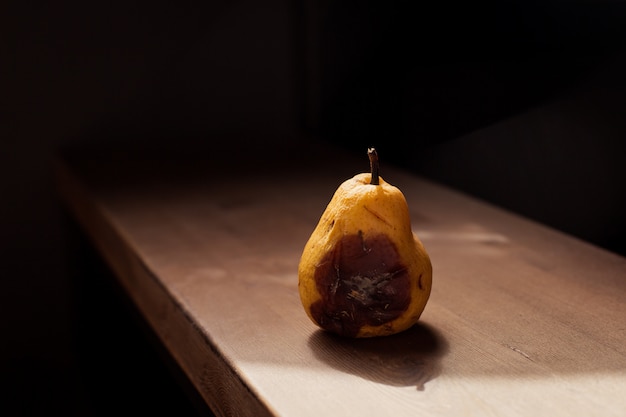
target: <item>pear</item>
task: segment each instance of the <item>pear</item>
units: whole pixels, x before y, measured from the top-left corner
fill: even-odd
[[[326,331],[349,337],[369,337],[391,335],[410,328],[418,321],[430,296],[432,277],[432,267],[430,259],[422,243],[412,230],[408,206],[403,193],[396,187],[386,182],[379,175],[378,155],[375,149],[369,148],[368,152],[371,172],[358,174],[342,183],[335,192],[305,246],[298,267],[298,285],[301,302],[309,318],[318,326]]]

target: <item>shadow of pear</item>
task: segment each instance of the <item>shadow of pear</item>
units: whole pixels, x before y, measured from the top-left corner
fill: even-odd
[[[393,335],[381,337],[355,339],[338,336],[322,330],[317,331],[310,336],[308,343],[316,357],[325,363],[338,370],[380,383],[395,386],[415,386],[419,391],[424,390],[425,384],[438,376],[441,371],[441,359],[448,350],[448,343],[439,331],[424,323],[418,323],[406,331]]]

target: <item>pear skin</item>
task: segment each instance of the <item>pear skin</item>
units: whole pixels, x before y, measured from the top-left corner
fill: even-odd
[[[373,172],[358,174],[342,183],[332,197],[304,248],[298,267],[299,291],[302,304],[309,318],[318,326],[327,331],[349,337],[368,337],[389,335],[403,331],[414,325],[419,319],[429,298],[432,284],[432,266],[429,256],[420,240],[412,231],[408,205],[401,191],[378,176],[378,163],[375,150],[369,149]]]

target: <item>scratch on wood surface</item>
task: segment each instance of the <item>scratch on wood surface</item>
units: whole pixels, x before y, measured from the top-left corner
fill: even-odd
[[[413,232],[419,236],[423,240],[435,240],[457,242],[461,243],[466,242],[472,242],[493,245],[503,245],[509,243],[509,239],[505,236],[501,234],[488,232],[461,232],[418,230],[413,230]]]
[[[508,348],[521,355],[527,359],[533,362],[535,361],[528,355],[528,354],[521,350],[513,346],[503,343],[504,346]]]

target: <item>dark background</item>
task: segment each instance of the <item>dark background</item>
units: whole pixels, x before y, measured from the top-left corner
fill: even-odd
[[[0,9],[0,171],[1,285],[0,294],[0,415],[86,415],[109,414],[124,402],[127,410],[176,410],[183,415],[185,398],[147,341],[152,336],[134,328],[133,312],[107,283],[107,271],[64,211],[55,192],[51,164],[55,152],[62,147],[100,143],[151,147],[208,143],[225,134],[241,137],[241,146],[261,139],[279,143],[302,140],[303,134],[362,154],[367,146],[377,146],[382,159],[567,232],[622,255],[626,254],[625,192],[626,132],[626,3],[620,0],[472,2],[350,2],[269,0],[224,2],[4,2]],[[109,385],[105,378],[123,374],[123,383]],[[95,284],[83,289],[86,273]]]

